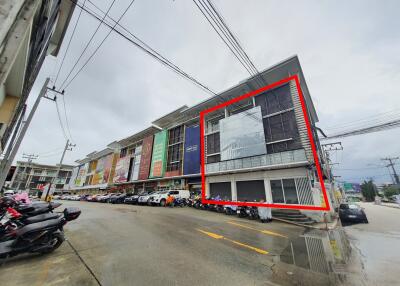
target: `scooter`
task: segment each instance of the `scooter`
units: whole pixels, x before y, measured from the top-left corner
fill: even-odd
[[[237,211],[236,210],[238,217],[244,218],[242,217],[247,217],[248,215],[247,211],[248,207],[246,206],[238,206]]]
[[[248,208],[247,207],[246,212],[248,215],[248,219],[253,220],[255,220],[259,218],[258,212],[258,208],[253,206],[253,207]]]
[[[0,258],[6,258],[20,254],[30,252],[45,254],[53,251],[59,247],[64,241],[64,237],[63,226],[69,221],[77,219],[81,212],[78,208],[66,208],[63,213],[64,215],[58,218],[31,224],[23,227],[14,231],[11,239],[0,243]]]
[[[232,215],[236,214],[237,208],[236,206],[230,205],[225,205],[224,207],[224,211],[226,215]]]

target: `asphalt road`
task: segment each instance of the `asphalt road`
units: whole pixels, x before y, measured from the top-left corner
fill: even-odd
[[[359,250],[364,267],[364,271],[366,275],[366,281],[368,285],[399,285],[400,277],[399,264],[400,266],[400,209],[393,208],[375,205],[371,203],[358,203],[364,208],[370,224],[357,224],[345,227],[346,232],[355,247]]]
[[[82,210],[82,214],[78,219],[67,224],[65,230],[68,241],[53,253],[42,256],[29,254],[12,258],[0,267],[0,281],[2,286],[13,285],[177,285],[326,285],[330,275],[323,275],[290,265],[286,264],[279,268],[276,258],[289,249],[292,241],[294,247],[296,240],[305,233],[303,228],[277,222],[265,224],[222,214],[188,208],[168,208],[126,205],[116,205],[82,202],[63,202],[64,206],[79,206]],[[307,258],[302,255],[308,251],[304,248],[296,257],[296,263],[301,264],[299,259],[306,259],[303,267],[309,267]]]

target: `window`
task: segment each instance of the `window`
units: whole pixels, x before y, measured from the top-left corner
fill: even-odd
[[[293,103],[291,97],[289,85],[285,85],[257,96],[255,99],[256,106],[261,106],[262,111],[265,137],[267,143],[267,153],[274,153],[298,149],[302,148],[299,136],[295,114],[293,108]],[[272,115],[277,112],[279,114]],[[275,142],[277,141],[284,141],[282,142]]]
[[[273,203],[299,204],[295,181],[294,179],[284,179],[280,180],[270,180]]]
[[[271,190],[272,194],[273,203],[283,203],[285,202],[283,192],[281,180],[271,180],[270,182],[271,186]]]
[[[220,134],[218,133],[213,133],[215,134],[208,135],[207,138],[207,154],[212,154],[219,153],[220,151]]]
[[[231,192],[231,183],[229,182],[220,182],[216,183],[211,183],[209,184],[210,188],[210,197],[215,199],[216,198],[219,196],[222,200],[230,200],[232,199]]]
[[[179,195],[179,191],[170,191],[169,194],[172,195]]]
[[[122,158],[126,156],[127,154],[127,148],[122,148],[120,152],[120,158]]]
[[[169,130],[169,135],[167,159],[167,172],[175,171],[179,171],[181,170],[183,155],[183,142],[184,130],[184,126],[182,125]]]
[[[283,179],[283,187],[285,194],[285,199],[287,204],[297,204],[299,203],[297,194],[296,187],[294,179]]]
[[[238,201],[245,201],[254,202],[254,201],[258,202],[262,200],[265,201],[266,199],[264,183],[264,180],[253,180],[251,181],[240,181],[236,182],[237,193],[237,197]]]

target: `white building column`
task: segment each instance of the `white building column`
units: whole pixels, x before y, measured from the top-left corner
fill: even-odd
[[[264,178],[264,184],[266,200],[267,203],[273,203],[272,196],[272,192],[270,184],[270,180],[266,178]]]
[[[237,193],[236,182],[234,178],[232,178],[231,181],[231,191],[232,201],[237,201]]]

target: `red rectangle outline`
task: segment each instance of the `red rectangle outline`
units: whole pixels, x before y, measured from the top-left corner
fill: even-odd
[[[330,211],[330,207],[325,186],[323,179],[322,172],[312,132],[304,99],[299,80],[298,75],[294,75],[245,94],[200,112],[200,137],[201,159],[201,172],[202,194],[202,203],[207,204],[229,205],[248,206],[256,206],[289,209],[307,210],[324,211]],[[319,206],[300,205],[282,204],[269,204],[259,203],[243,202],[225,201],[207,200],[205,196],[205,159],[204,136],[204,118],[205,114],[209,113],[232,104],[241,100],[251,97],[268,90],[280,86],[292,80],[294,80],[297,88],[302,109],[307,129],[307,134],[309,138],[313,156],[317,170],[317,174],[319,179],[323,196],[325,207]]]

